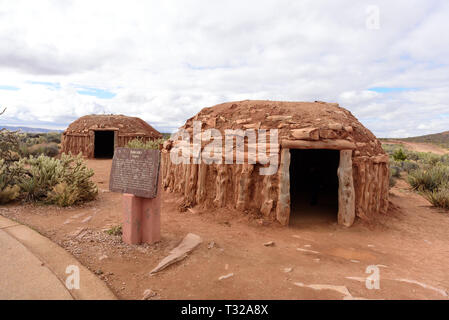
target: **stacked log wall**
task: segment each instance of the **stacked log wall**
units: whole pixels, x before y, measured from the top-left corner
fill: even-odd
[[[226,207],[244,212],[254,211],[260,212],[263,217],[269,220],[275,220],[279,197],[279,180],[282,178],[279,173],[272,175],[263,176],[259,174],[260,164],[175,164],[171,162],[169,150],[163,150],[162,157],[163,187],[170,192],[179,192],[184,198],[184,204],[189,207],[199,205],[205,208],[215,208]],[[352,166],[355,202],[355,212],[358,217],[369,221],[375,214],[385,214],[388,210],[389,175],[388,160],[387,155],[358,157],[353,155],[352,160]],[[289,150],[285,148],[281,150]]]
[[[84,157],[93,158],[94,156],[94,131],[91,131],[87,134],[75,134],[69,133],[62,136],[61,147],[61,152],[67,154],[70,152],[75,155],[82,153]],[[115,142],[115,147],[124,147],[132,140],[137,138],[141,139],[146,142],[153,139],[149,137],[145,137],[140,135],[122,134],[118,134],[117,138]]]

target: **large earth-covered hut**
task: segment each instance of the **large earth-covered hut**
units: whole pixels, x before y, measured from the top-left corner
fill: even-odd
[[[255,212],[272,221],[277,220],[283,225],[288,225],[293,216],[303,211],[333,210],[337,223],[347,226],[352,225],[356,216],[366,220],[380,213],[386,213],[388,209],[389,175],[388,158],[376,137],[347,110],[335,103],[309,102],[246,101],[226,103],[203,109],[181,127],[177,135],[165,142],[162,152],[163,187],[169,191],[182,193],[184,206],[188,207],[198,205],[204,208],[228,207],[245,213]],[[272,142],[267,149],[266,158],[260,153],[260,137]],[[264,175],[260,169],[266,169],[275,164],[275,171],[266,170]],[[215,162],[201,160],[201,156],[212,157]],[[222,141],[221,146],[209,147],[215,141]],[[257,153],[253,134],[257,134]],[[226,143],[226,139],[231,142],[232,150]],[[225,161],[228,155],[233,161]],[[244,161],[237,162],[238,157]]]
[[[61,148],[61,152],[76,154],[82,152],[85,157],[92,158],[112,158],[115,147],[123,147],[130,141],[137,138],[147,141],[162,138],[162,134],[156,130],[146,122],[140,118],[121,115],[88,115],[82,117],[71,123],[67,129],[62,133]]]

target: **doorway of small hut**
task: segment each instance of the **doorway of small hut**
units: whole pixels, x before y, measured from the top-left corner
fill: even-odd
[[[312,226],[334,223],[338,221],[338,189],[339,185],[337,173],[339,162],[340,154],[338,150],[317,149],[290,149],[291,154],[290,171],[290,193],[291,207],[289,225],[303,227],[307,225]]]
[[[114,154],[114,131],[95,131],[95,135],[94,156],[96,158],[112,158]]]

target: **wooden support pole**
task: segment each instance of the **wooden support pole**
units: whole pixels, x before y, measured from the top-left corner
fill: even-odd
[[[226,195],[226,186],[227,182],[226,169],[226,165],[222,164],[218,164],[220,165],[217,165],[216,188],[216,196],[213,202],[216,207],[222,207],[225,205]]]
[[[282,148],[281,152],[280,167],[278,172],[279,180],[278,195],[278,199],[276,211],[276,217],[279,222],[283,225],[288,225],[290,216],[290,176],[289,172],[290,168],[290,158],[291,160],[290,150],[287,148]]]
[[[338,170],[339,185],[338,200],[338,223],[347,227],[351,226],[353,224],[355,217],[355,193],[353,181],[352,156],[352,150],[340,150],[340,162]]]
[[[248,164],[244,164],[239,178],[238,189],[238,196],[237,200],[236,209],[241,211],[245,209],[249,200],[248,197],[249,190],[249,186],[251,182],[251,175],[253,171],[254,167],[254,165]]]

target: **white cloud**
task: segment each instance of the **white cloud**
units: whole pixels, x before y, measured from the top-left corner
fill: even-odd
[[[19,86],[19,91],[0,90],[0,105],[8,106],[8,113],[1,118],[3,123],[64,127],[72,120],[87,113],[118,113],[140,116],[162,131],[172,130],[203,108],[226,101],[248,99],[336,101],[353,112],[366,126],[379,136],[414,135],[447,130],[449,118],[440,116],[446,112],[449,88],[449,47],[443,39],[444,31],[449,29],[449,4],[444,1],[358,1],[187,1],[27,1],[0,1],[0,86]],[[369,30],[365,28],[366,6],[378,3],[380,11],[380,30]],[[102,99],[77,93],[79,86],[97,88],[115,93],[113,99]],[[380,93],[367,90],[373,87],[416,88],[412,91]],[[31,81],[60,83],[60,89],[31,84]]]

